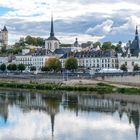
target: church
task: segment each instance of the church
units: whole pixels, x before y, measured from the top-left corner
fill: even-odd
[[[126,53],[123,54],[121,53],[118,54],[118,61],[119,67],[120,69],[121,65],[124,65],[125,64],[129,72],[132,72],[134,68],[135,65],[139,65],[137,66],[140,67],[140,43],[138,31],[138,27],[136,25],[135,37],[133,41],[131,43],[130,41],[126,52]]]
[[[60,43],[58,39],[56,38],[54,33],[54,29],[53,16],[51,18],[51,29],[49,39],[48,37],[45,41],[45,46],[46,50],[48,50],[52,52],[53,52],[60,47]]]
[[[135,38],[134,39],[132,43],[130,43],[130,52],[132,56],[138,56],[140,51],[140,42],[138,32],[138,26],[136,26]]]

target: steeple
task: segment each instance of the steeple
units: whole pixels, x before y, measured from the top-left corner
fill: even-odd
[[[135,40],[139,40],[138,33],[138,26],[136,26],[135,39]]]
[[[54,37],[54,32],[53,19],[53,13],[51,16],[51,28],[50,37]]]

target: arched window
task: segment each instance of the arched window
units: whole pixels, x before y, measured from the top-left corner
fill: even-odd
[[[56,41],[54,45],[56,49],[58,46]]]
[[[49,42],[48,44],[48,50],[50,47]]]
[[[52,45],[50,41],[50,51],[52,49]]]

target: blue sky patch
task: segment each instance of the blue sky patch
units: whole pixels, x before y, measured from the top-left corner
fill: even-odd
[[[10,11],[13,11],[13,9],[4,7],[0,7],[0,16],[5,14]]]

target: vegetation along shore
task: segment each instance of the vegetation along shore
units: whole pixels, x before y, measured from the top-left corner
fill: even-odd
[[[7,88],[20,89],[37,90],[41,90],[45,91],[50,90],[57,90],[74,91],[93,91],[90,93],[95,92],[101,94],[105,94],[103,93],[110,94],[116,93],[133,94],[140,94],[140,88],[136,87],[120,87],[109,84],[103,83],[98,83],[94,85],[90,86],[82,84],[83,85],[66,85],[63,83],[43,83],[33,82],[31,81],[28,83],[21,82],[21,83],[14,81],[9,81],[11,82],[5,81],[0,81],[0,87],[3,88]]]

